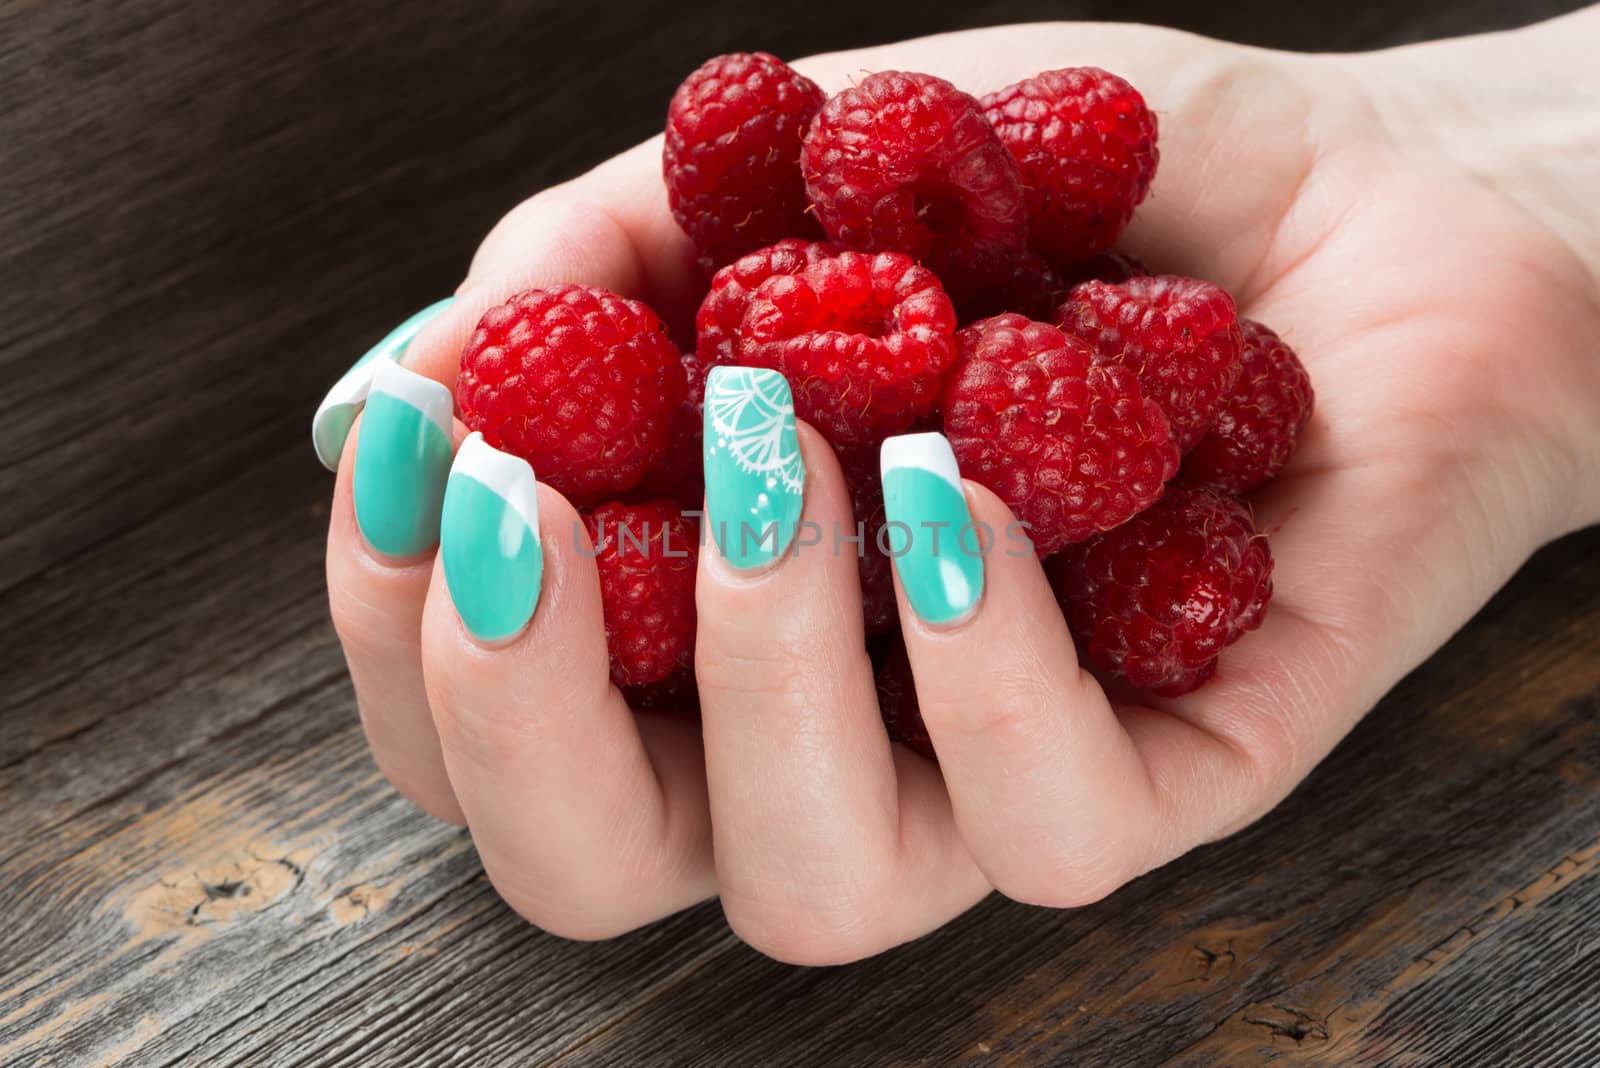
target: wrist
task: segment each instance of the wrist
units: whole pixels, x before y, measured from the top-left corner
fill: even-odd
[[[1600,9],[1599,5],[1571,15],[1506,32],[1432,42],[1367,55],[1379,83],[1390,88],[1375,102],[1396,143],[1460,168],[1537,219],[1581,262],[1594,293],[1600,294],[1600,217],[1593,209],[1593,191],[1600,186],[1600,73],[1578,57],[1600,49]]]
[[[1536,411],[1523,412],[1521,439],[1540,443],[1539,470],[1559,473],[1552,496],[1551,538],[1600,521],[1600,214],[1593,210],[1593,191],[1600,186],[1600,71],[1588,60],[1600,45],[1600,4],[1571,15],[1511,31],[1410,46],[1356,57],[1372,106],[1396,150],[1438,166],[1443,180],[1464,176],[1516,208],[1542,237],[1525,267],[1547,294],[1539,309],[1523,309],[1529,316],[1527,352],[1507,355],[1558,386]]]

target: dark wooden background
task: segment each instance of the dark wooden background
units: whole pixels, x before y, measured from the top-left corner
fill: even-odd
[[[714,903],[607,945],[567,944],[529,929],[495,899],[464,832],[432,823],[389,791],[366,756],[323,597],[321,554],[329,480],[312,458],[307,423],[323,388],[386,326],[455,286],[481,233],[520,198],[654,132],[675,81],[709,53],[762,47],[790,55],[1030,17],[1158,21],[1264,45],[1323,50],[1368,47],[1527,22],[1570,6],[1558,0],[1091,2],[712,4],[427,3],[368,0],[0,0],[0,951],[0,1062],[13,1065],[772,1064],[1596,1065],[1600,1052],[1600,529],[1545,549],[1464,633],[1402,685],[1270,818],[1078,912],[1047,912],[993,899],[931,938],[853,967],[805,971],[764,960],[731,938]]]

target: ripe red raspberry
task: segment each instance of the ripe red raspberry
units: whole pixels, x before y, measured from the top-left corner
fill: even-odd
[[[807,191],[823,228],[837,243],[856,250],[904,252],[930,267],[952,291],[975,289],[1002,281],[1027,241],[1027,216],[1017,165],[986,121],[977,100],[932,75],[887,71],[876,73],[829,99],[813,120],[805,138],[801,160]]]
[[[881,713],[889,738],[930,759],[937,759],[930,737],[920,711],[912,672],[903,639],[896,635],[891,646],[875,669],[875,680]]]
[[[798,273],[809,266],[837,255],[840,249],[833,244],[797,239],[787,239],[743,256],[716,272],[696,317],[696,360],[699,365],[702,390],[704,373],[717,363],[738,363],[736,348],[737,333],[747,311],[751,292],[771,277]]]
[[[768,53],[733,53],[708,60],[679,86],[669,106],[663,157],[663,171],[670,207],[676,220],[695,243],[705,273],[748,252],[782,238],[822,233],[810,215],[799,161],[802,136],[826,97],[814,83]]]
[[[835,444],[871,443],[906,429],[937,402],[943,376],[954,357],[955,312],[937,277],[904,254],[843,252],[812,264],[795,274],[774,275],[750,295],[747,311],[737,333],[736,358],[746,365],[774,368],[786,376],[793,392],[796,412]]]
[[[672,414],[685,397],[683,366],[657,315],[643,304],[595,287],[562,284],[523,292],[485,314],[462,354],[456,396],[463,422],[493,446],[528,460],[541,480],[579,502],[632,487],[665,452]]]
[[[1180,451],[1187,451],[1203,437],[1238,378],[1241,338],[1234,302],[1226,291],[1208,282],[1175,276],[1135,277],[1118,284],[1090,281],[1077,286],[1057,314],[1061,329],[1090,343],[1099,362],[1115,362],[1136,372],[1145,394],[1161,405]]]
[[[851,497],[856,530],[844,531],[842,536],[861,537],[861,543],[842,543],[842,550],[857,552],[865,632],[869,635],[886,633],[898,627],[898,611],[892,575],[892,562],[878,544],[878,534],[888,522],[883,501],[878,445],[838,448],[837,455]]]
[[[663,681],[678,672],[692,669],[696,629],[695,580],[699,540],[697,524],[673,501],[661,499],[637,504],[606,502],[584,516],[585,527],[595,547],[612,680],[619,687],[640,687]]]
[[[1310,417],[1315,398],[1309,376],[1293,350],[1271,329],[1250,319],[1240,319],[1243,343],[1240,378],[1233,393],[1223,402],[1211,428],[1184,460],[1183,477],[1192,482],[1213,485],[1236,494],[1244,494],[1272,480],[1284,467]]]
[[[1213,489],[1174,483],[1159,503],[1121,527],[1066,550],[1051,565],[1052,584],[1088,665],[1137,687],[1172,697],[1197,688],[1213,675],[1220,651],[1260,624],[1271,594],[1272,557],[1265,536],[1257,534],[1247,509],[1233,497]]]
[[[1019,165],[1028,206],[1030,245],[1042,253],[1064,259],[1077,259],[1110,246],[1130,220],[1136,206],[1146,197],[1158,163],[1157,122],[1141,95],[1125,80],[1096,67],[1049,70],[985,96],[981,102],[988,120]]]
[[[964,474],[997,493],[1024,523],[1040,557],[1124,522],[1156,501],[1180,461],[1159,405],[1143,397],[1134,374],[1124,367],[1095,363],[1087,345],[1052,326],[1011,313],[975,323],[958,333],[959,361],[943,398],[944,429]]]

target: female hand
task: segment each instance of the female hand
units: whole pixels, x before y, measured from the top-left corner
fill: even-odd
[[[984,558],[977,606],[956,624],[926,623],[899,590],[901,623],[938,766],[886,741],[863,648],[855,559],[822,546],[743,573],[708,546],[699,560],[697,669],[704,723],[633,713],[608,679],[596,571],[569,504],[543,484],[536,491],[545,580],[531,622],[511,639],[487,644],[463,626],[434,549],[449,451],[464,435],[448,414],[458,355],[482,312],[523,288],[566,280],[607,286],[687,322],[699,295],[691,249],[667,212],[655,139],[515,208],[485,240],[454,302],[421,330],[383,387],[431,416],[437,438],[367,407],[340,459],[327,554],[331,602],[376,760],[398,788],[432,814],[468,824],[495,887],[528,920],[569,938],[612,936],[717,893],[732,927],[757,949],[787,961],[821,963],[857,959],[934,929],[991,891],[1058,908],[1092,902],[1139,874],[1248,823],[1279,801],[1393,683],[1445,641],[1539,544],[1600,518],[1600,225],[1583,214],[1586,192],[1600,186],[1600,139],[1590,118],[1600,81],[1563,42],[1600,39],[1600,8],[1523,31],[1356,56],[1300,56],[1242,48],[1161,29],[1098,25],[1008,26],[799,61],[794,65],[832,91],[860,72],[892,68],[936,73],[977,95],[1042,69],[1091,63],[1127,76],[1161,115],[1161,171],[1121,245],[1160,271],[1196,275],[1228,287],[1244,315],[1273,324],[1303,357],[1317,389],[1317,412],[1286,472],[1252,502],[1277,560],[1274,601],[1262,628],[1227,650],[1215,682],[1182,698],[1118,704],[1082,669],[1038,562],[999,551]],[[827,443],[801,423],[805,521],[821,531],[852,528],[849,497]],[[964,484],[970,517],[1004,531],[1012,516],[990,492]]]

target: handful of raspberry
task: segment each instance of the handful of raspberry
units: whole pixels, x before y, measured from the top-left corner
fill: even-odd
[[[875,451],[885,438],[917,427],[943,430],[965,476],[989,488],[1013,509],[1047,568],[1086,664],[1108,682],[1170,696],[1193,690],[1213,675],[1222,649],[1261,622],[1271,593],[1272,556],[1243,499],[1281,471],[1312,411],[1312,386],[1296,354],[1267,326],[1239,318],[1230,294],[1203,280],[1152,273],[1112,247],[1148,193],[1158,165],[1157,120],[1133,85],[1096,67],[1046,71],[979,99],[930,74],[879,71],[832,97],[775,57],[755,52],[714,57],[681,84],[668,109],[663,171],[669,208],[694,245],[709,288],[697,313],[695,350],[681,354],[651,308],[597,288],[570,284],[526,292],[486,314],[462,356],[457,395],[463,421],[492,445],[528,459],[541,478],[582,507],[598,551],[614,680],[643,705],[692,697],[695,525],[684,513],[702,506],[700,407],[707,370],[721,363],[775,369],[791,384],[796,413],[836,446],[865,532],[860,568],[867,634],[890,635],[896,624],[891,571],[874,528],[884,521]],[[885,711],[892,734],[924,746],[912,695],[894,679],[894,638],[883,637]],[[622,518],[657,520],[643,531],[619,529]]]

